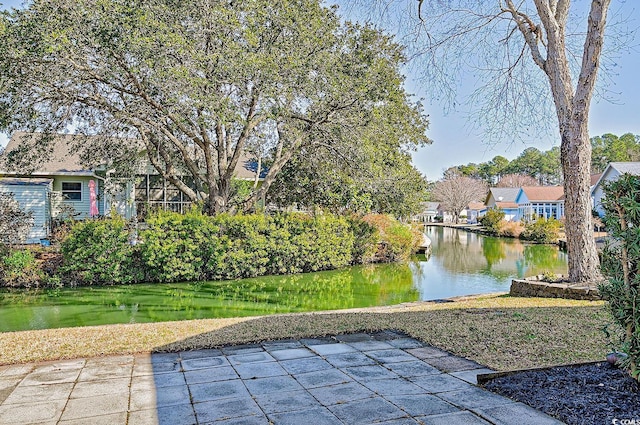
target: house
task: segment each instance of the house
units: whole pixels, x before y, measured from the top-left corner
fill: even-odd
[[[592,188],[591,192],[591,196],[594,210],[597,212],[600,217],[604,216],[604,210],[602,206],[602,200],[604,196],[603,186],[605,182],[613,181],[623,174],[640,175],[640,162],[613,162],[608,164],[601,176]]]
[[[63,134],[55,135],[52,141],[50,155],[38,155],[38,160],[31,161],[28,165],[17,166],[10,162],[12,152],[32,149],[33,142],[38,141],[38,135],[15,131],[0,158],[0,191],[13,193],[15,198],[26,211],[32,211],[37,221],[27,238],[31,242],[37,241],[50,232],[54,220],[72,216],[76,219],[82,220],[95,216],[102,216],[113,210],[127,219],[143,216],[150,207],[181,212],[191,203],[182,192],[154,172],[147,162],[143,150],[133,161],[135,165],[135,177],[122,177],[107,169],[104,163],[87,164],[81,157],[77,148],[77,143],[87,140],[87,136]],[[235,172],[236,179],[255,181],[258,164],[245,155],[238,162]],[[265,171],[261,170],[259,180],[263,179]]]
[[[10,164],[9,160],[12,152],[25,150],[29,145],[37,139],[29,133],[15,132],[6,147],[4,152],[0,158],[0,178],[5,191],[11,191],[18,202],[26,209],[34,212],[34,216],[38,217],[45,213],[50,217],[57,217],[61,214],[72,211],[74,216],[79,219],[89,218],[91,211],[91,200],[93,191],[97,215],[103,215],[108,208],[105,203],[104,190],[105,182],[104,173],[99,174],[98,167],[83,165],[78,152],[74,148],[72,135],[60,135],[56,137],[51,154],[37,161],[31,161],[28,167],[23,165],[18,166]],[[40,196],[45,193],[48,198],[46,206],[47,210],[43,212],[40,203],[33,204],[33,197],[36,193]]]
[[[481,202],[472,202],[468,204],[467,213],[467,224],[477,224],[480,217],[482,217],[486,212],[487,208],[485,204]]]
[[[518,205],[518,211],[519,219],[530,221],[538,217],[560,219],[564,217],[564,190],[562,186],[533,186],[529,187],[521,187],[515,201]]]
[[[518,195],[520,191],[520,188],[494,188],[489,188],[489,192],[485,201],[486,208],[491,209],[496,208],[504,212],[505,215],[504,220],[509,221],[515,221],[519,220],[518,205],[516,201]]]
[[[421,202],[422,211],[412,217],[412,221],[417,222],[428,223],[435,222],[438,215],[438,209],[439,203],[435,202]]]

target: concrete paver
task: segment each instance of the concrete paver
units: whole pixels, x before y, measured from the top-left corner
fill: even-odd
[[[130,355],[0,367],[0,423],[16,425],[74,425],[85,424],[134,425],[203,425],[208,424],[277,425],[313,423],[319,425],[381,424],[392,425],[440,424],[499,425],[554,425],[560,422],[531,408],[475,386],[477,374],[491,372],[487,368],[393,331],[360,333],[328,337],[278,341],[185,352]]]

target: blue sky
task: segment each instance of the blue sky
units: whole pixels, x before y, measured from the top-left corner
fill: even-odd
[[[527,146],[534,146],[541,150],[546,150],[559,144],[558,136],[550,136],[544,139],[521,140],[515,141],[507,137],[497,143],[490,146],[483,142],[483,128],[472,128],[464,110],[444,112],[444,105],[424,100],[425,111],[430,117],[430,128],[427,134],[435,143],[418,150],[413,156],[415,166],[430,180],[440,179],[443,170],[453,165],[488,161],[497,155],[502,155],[510,159],[516,158]],[[609,73],[610,82],[607,95],[612,101],[595,98],[592,104],[589,126],[590,135],[595,136],[607,133],[622,134],[627,133],[640,134],[640,84],[638,80],[638,69],[640,69],[640,47],[632,47],[620,53]],[[627,26],[634,28],[640,27],[640,11],[635,7],[636,1],[614,1],[611,9],[618,15],[628,18]],[[424,97],[421,92],[421,83],[410,73],[407,77],[407,90],[419,97]],[[2,4],[1,8],[18,7],[22,4],[22,0],[0,0]],[[0,133],[0,145],[6,144],[7,136]],[[588,4],[588,2],[578,0],[576,3]]]

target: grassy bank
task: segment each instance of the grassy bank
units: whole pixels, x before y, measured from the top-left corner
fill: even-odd
[[[262,317],[200,320],[146,324],[134,324],[0,333],[0,364],[8,364],[71,358],[158,351],[176,351],[264,341],[275,339],[309,337],[361,331],[397,329],[434,346],[447,350],[498,370],[505,370],[603,359],[607,350],[602,328],[610,319],[600,302],[531,298],[512,298],[507,296],[490,295],[463,299],[450,303],[415,303],[398,306],[331,312],[278,315]]]

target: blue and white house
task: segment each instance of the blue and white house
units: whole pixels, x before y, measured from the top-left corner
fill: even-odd
[[[564,218],[565,213],[564,208],[564,190],[562,186],[533,186],[529,187],[524,187],[520,188],[516,201],[518,205],[518,211],[519,219],[526,221],[531,221],[538,217],[560,219]]]
[[[605,182],[617,180],[622,174],[640,175],[640,162],[610,162],[607,166],[597,182],[593,187],[591,191],[591,196],[594,210],[597,212],[600,217],[604,217],[604,210],[602,207],[602,201],[604,197],[603,185]],[[638,189],[640,192],[640,187]]]
[[[505,213],[504,221],[515,221],[519,220],[519,209],[516,200],[521,188],[493,188],[490,188],[485,203],[487,209],[497,208]]]
[[[36,155],[31,163],[24,165],[17,165],[10,161],[13,152],[34,149],[39,136],[33,133],[15,132],[0,157],[0,192],[12,193],[23,210],[32,212],[35,223],[27,238],[27,243],[36,243],[49,236],[54,220],[71,216],[81,221],[91,217],[92,201],[98,216],[106,215],[112,210],[129,220],[142,214],[147,207],[181,212],[192,203],[174,186],[155,173],[148,163],[142,150],[135,160],[137,173],[132,177],[119,176],[112,170],[107,170],[105,164],[88,164],[83,161],[77,149],[78,141],[86,140],[86,136],[59,134],[54,136],[51,151],[46,155]],[[234,174],[235,178],[241,180],[255,180],[256,176],[255,162],[248,157],[241,157]],[[264,169],[257,179],[263,181]]]

